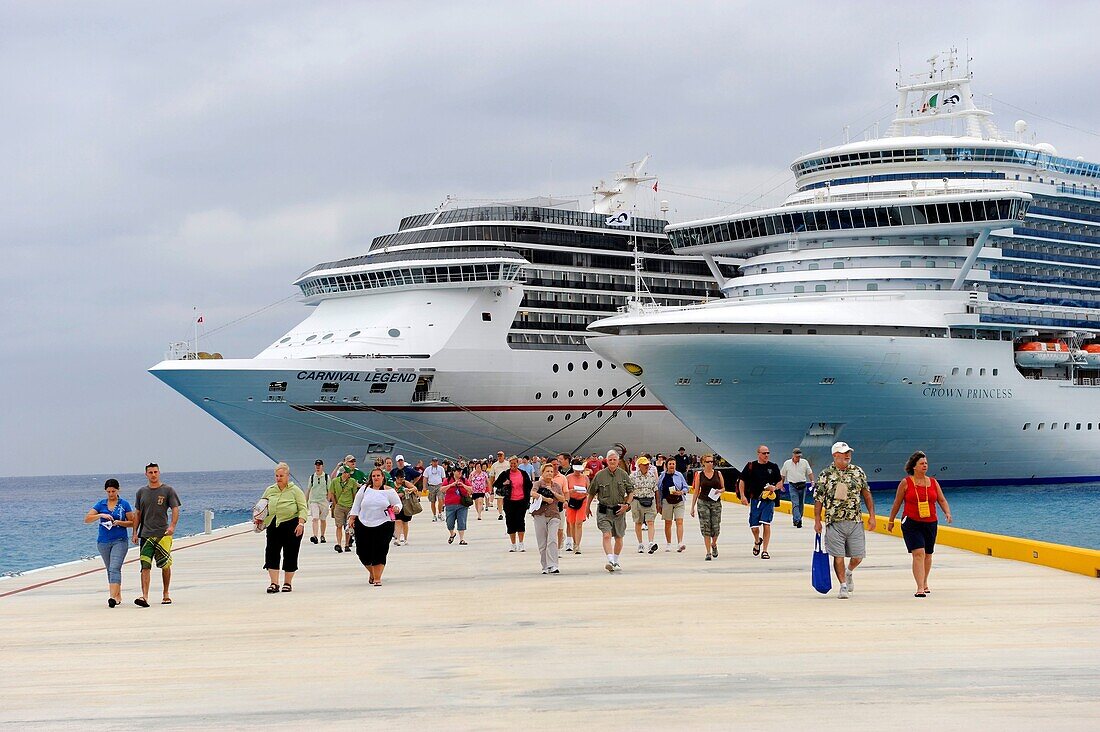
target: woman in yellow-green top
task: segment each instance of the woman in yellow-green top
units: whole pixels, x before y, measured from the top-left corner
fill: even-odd
[[[261,498],[268,500],[268,512],[265,520],[255,519],[256,526],[266,526],[267,539],[264,568],[268,571],[271,584],[267,587],[267,593],[279,593],[280,554],[281,555],[283,576],[282,592],[291,592],[293,576],[298,568],[298,556],[308,512],[305,495],[297,485],[289,481],[289,466],[281,461],[274,470],[275,483],[266,489]]]

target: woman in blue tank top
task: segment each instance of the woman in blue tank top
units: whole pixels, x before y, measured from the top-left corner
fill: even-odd
[[[121,568],[125,560],[129,545],[127,528],[132,527],[134,520],[133,510],[129,503],[119,497],[119,482],[112,477],[105,482],[106,499],[101,500],[92,507],[84,518],[86,525],[98,521],[98,534],[97,545],[107,571],[110,594],[107,605],[112,608],[121,603]]]

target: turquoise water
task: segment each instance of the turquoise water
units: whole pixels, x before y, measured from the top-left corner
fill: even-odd
[[[104,496],[103,483],[107,477],[116,477],[122,485],[122,497],[131,502],[137,489],[146,483],[142,474],[0,478],[0,574],[27,570],[98,555],[96,547],[96,525],[81,523],[88,509]],[[1100,549],[1100,523],[1093,519],[1100,504],[1100,483],[1080,485],[1048,485],[946,489],[957,527]],[[182,504],[178,535],[199,534],[203,529],[202,510],[213,508],[215,528],[249,521],[252,506],[273,479],[270,470],[165,473],[162,479],[178,491]],[[887,516],[892,500],[892,492],[875,492],[876,513]]]

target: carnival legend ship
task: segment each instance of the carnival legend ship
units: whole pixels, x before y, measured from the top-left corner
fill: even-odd
[[[398,452],[419,456],[483,456],[499,450],[518,453],[603,450],[615,442],[651,450],[699,449],[698,440],[630,375],[588,350],[584,339],[587,323],[614,312],[642,290],[664,305],[695,303],[719,296],[715,278],[702,258],[674,255],[664,232],[665,219],[637,216],[639,184],[649,181],[642,159],[608,185],[596,185],[592,210],[579,211],[575,202],[544,198],[514,203],[458,207],[445,204],[435,211],[401,219],[398,231],[376,238],[365,255],[316,265],[295,281],[312,313],[253,359],[199,359],[197,349],[180,348],[150,371],[272,459],[287,460],[299,475],[308,474],[316,457],[337,460],[346,453],[376,455]],[[715,272],[731,276],[735,268],[722,262]]]
[[[1001,135],[988,112],[974,105],[969,69],[960,69],[953,50],[918,80],[898,83],[897,114],[885,137],[821,150],[793,162],[796,190],[780,207],[670,226],[667,232],[677,253],[738,258],[738,275],[720,284],[728,299],[697,306],[637,309],[591,324],[589,346],[633,373],[698,436],[731,460],[748,460],[761,441],[780,453],[799,445],[817,466],[827,464],[830,444],[844,439],[877,487],[896,486],[907,456],[918,448],[929,454],[931,468],[945,484],[1078,481],[1100,479],[1100,164],[1060,156],[1050,144],[1029,142],[1026,122],[1015,122],[1013,136]]]

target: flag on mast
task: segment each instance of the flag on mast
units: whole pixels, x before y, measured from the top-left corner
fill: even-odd
[[[199,315],[196,321],[197,324],[201,324],[204,323],[204,317],[201,315]]]
[[[655,193],[658,192],[658,183],[655,179],[655,181],[652,188]]]
[[[632,227],[632,217],[629,211],[622,211],[605,218],[605,225],[613,227]]]

